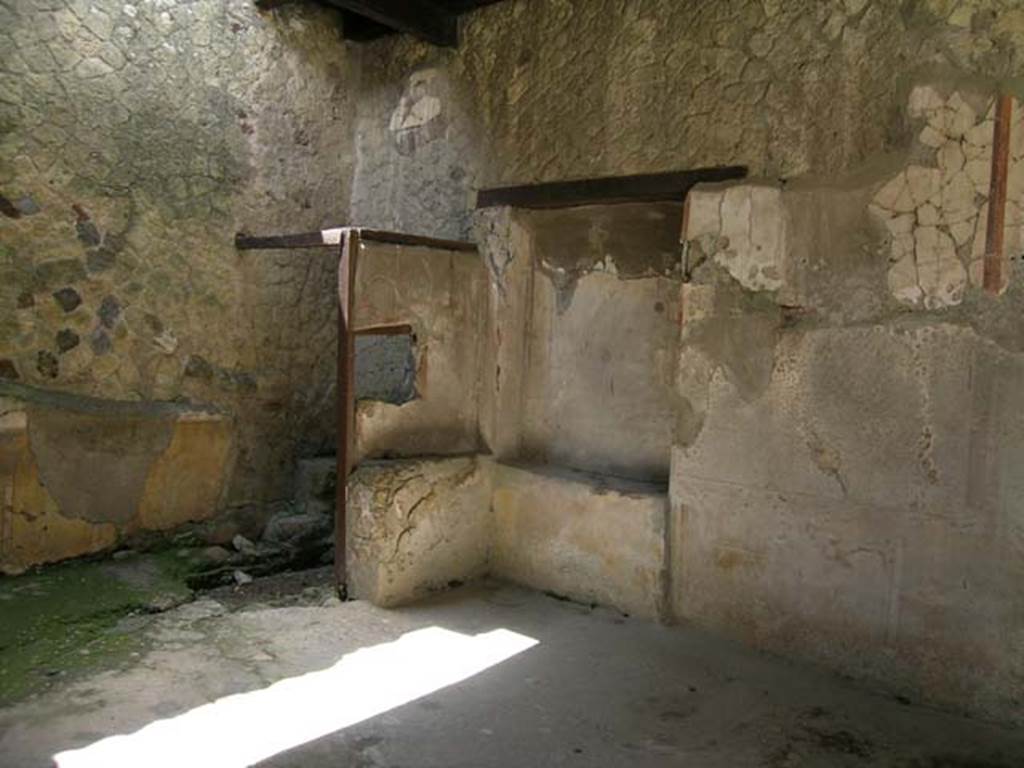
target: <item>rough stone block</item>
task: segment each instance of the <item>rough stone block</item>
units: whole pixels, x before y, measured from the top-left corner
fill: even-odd
[[[501,577],[576,600],[613,606],[632,615],[654,618],[663,616],[667,490],[655,485],[608,478],[564,469],[534,468],[496,464],[493,496],[495,533],[492,572]]]
[[[337,475],[337,460],[335,456],[299,460],[297,469],[295,499],[297,505],[301,510],[314,505],[314,502],[333,502],[336,493]]]
[[[417,459],[366,463],[354,472],[349,483],[347,558],[349,596],[383,606],[394,606],[411,601],[456,582],[480,576],[486,572],[491,539],[490,485],[487,461],[473,456],[444,459]]]

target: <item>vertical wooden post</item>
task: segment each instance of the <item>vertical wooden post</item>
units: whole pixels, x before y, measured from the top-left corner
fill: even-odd
[[[342,235],[338,274],[338,322],[337,404],[338,414],[337,455],[337,491],[335,521],[335,581],[342,599],[347,598],[347,577],[346,556],[347,534],[347,484],[353,461],[355,401],[354,368],[354,287],[358,255],[360,248],[360,234],[358,229],[345,229]]]
[[[993,142],[988,215],[986,237],[986,248],[984,260],[983,285],[987,292],[997,294],[1002,290],[1003,284],[1005,216],[1007,188],[1009,144],[1012,109],[1012,98],[1008,95],[997,96]]]

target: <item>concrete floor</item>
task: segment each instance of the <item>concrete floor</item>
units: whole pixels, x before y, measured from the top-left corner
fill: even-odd
[[[690,628],[666,628],[497,583],[468,586],[414,607],[386,612],[361,602],[339,603],[325,587],[306,587],[290,599],[256,589],[218,592],[157,616],[138,631],[149,633],[150,649],[118,668],[75,680],[0,711],[0,767],[51,766],[51,756],[61,752],[61,768],[139,766],[357,766],[698,766],[702,767],[897,766],[904,768],[1007,768],[1024,764],[1024,733],[916,707],[859,689],[826,673],[759,655]],[[156,723],[128,739],[100,741],[115,734],[129,734]]]

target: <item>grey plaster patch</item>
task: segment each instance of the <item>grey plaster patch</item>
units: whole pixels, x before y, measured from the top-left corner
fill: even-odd
[[[141,418],[88,414],[31,406],[28,424],[30,446],[38,464],[41,480],[66,516],[93,522],[126,523],[135,516],[152,463],[168,448],[174,429],[174,422],[167,417]]]

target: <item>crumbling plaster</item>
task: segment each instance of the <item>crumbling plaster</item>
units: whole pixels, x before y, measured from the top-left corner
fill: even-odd
[[[682,290],[683,322],[676,388],[687,405],[680,414],[670,480],[673,605],[676,615],[729,631],[767,648],[814,658],[909,695],[996,718],[1018,718],[1022,673],[1016,648],[1021,631],[1020,562],[1023,513],[1014,466],[1024,455],[1024,426],[1016,393],[1024,384],[1020,342],[1022,291],[1019,271],[1019,171],[1015,137],[1011,149],[1006,284],[998,297],[981,290],[978,258],[984,252],[988,178],[966,164],[991,164],[993,89],[945,81],[922,83],[910,92],[906,113],[915,133],[901,154],[877,159],[840,180],[800,179],[787,184],[752,182],[696,188],[690,198],[686,253],[693,277]],[[772,207],[729,206],[729,202],[767,189],[775,202]],[[768,229],[782,234],[776,238],[735,237]],[[780,279],[770,284],[761,277],[766,266]]]
[[[357,456],[368,458],[472,453],[482,449],[479,428],[480,381],[483,351],[487,275],[478,253],[364,242],[357,259],[353,314],[356,329],[408,327],[416,341],[416,397],[401,405],[366,399],[357,402],[355,444]]]

